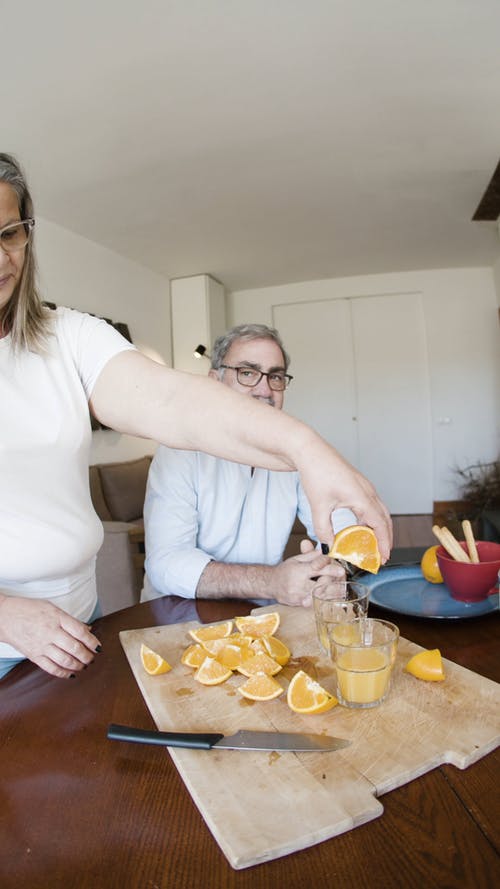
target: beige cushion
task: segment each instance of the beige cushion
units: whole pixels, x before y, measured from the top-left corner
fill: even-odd
[[[136,520],[142,517],[148,473],[152,458],[148,456],[135,460],[99,465],[99,472],[105,500],[111,514],[111,518],[118,521],[127,522]]]
[[[94,465],[89,467],[89,479],[91,499],[95,510],[101,521],[111,521],[112,517],[104,499],[99,472],[98,466]]]

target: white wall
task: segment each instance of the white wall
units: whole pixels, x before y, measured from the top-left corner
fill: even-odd
[[[496,290],[498,307],[500,307],[500,257],[493,267],[493,273]],[[500,237],[500,226],[499,228],[499,239]]]
[[[145,268],[124,258],[101,246],[43,219],[37,218],[36,233],[40,288],[43,299],[128,324],[133,343],[143,352],[158,361],[171,365],[171,335],[169,281]],[[106,430],[93,432],[91,463],[120,461],[155,452],[156,443]]]
[[[494,459],[499,453],[500,429],[500,335],[497,294],[493,270],[488,268],[464,268],[388,274],[304,282],[232,293],[227,298],[228,325],[250,322],[273,324],[273,311],[275,306],[298,302],[304,303],[350,297],[400,293],[419,293],[424,309],[428,358],[433,436],[433,500],[455,499],[459,494],[454,467]],[[311,361],[315,353],[311,348]],[[407,457],[411,467],[411,455]],[[293,374],[293,354],[291,368]]]
[[[198,275],[171,280],[170,288],[173,353],[172,357],[173,367],[177,370],[206,376],[210,367],[209,357],[214,339],[226,331],[225,291],[224,286],[209,275]],[[201,359],[194,357],[194,349],[199,345],[204,345],[208,354]]]

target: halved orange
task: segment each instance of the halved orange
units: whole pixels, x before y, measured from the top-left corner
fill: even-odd
[[[195,673],[194,679],[204,685],[210,686],[219,684],[225,681],[232,676],[232,670],[221,664],[218,660],[207,655],[205,659]]]
[[[277,612],[265,612],[260,614],[244,616],[235,618],[235,623],[240,633],[256,638],[266,635],[274,635],[280,624],[280,614]]]
[[[196,629],[189,630],[189,633],[196,642],[203,643],[204,641],[216,639],[228,636],[231,632],[233,627],[233,622],[230,620],[216,624],[207,626],[202,626]]]
[[[443,681],[445,677],[440,650],[438,648],[433,650],[426,650],[418,653],[410,659],[403,669],[416,677],[416,678],[427,681]]]
[[[274,675],[279,672],[282,668],[278,663],[266,654],[262,652],[258,652],[245,660],[237,666],[237,670],[244,675],[250,676],[260,672],[270,676]]]
[[[424,553],[421,560],[421,568],[424,578],[431,583],[444,583],[443,578],[439,566],[436,553],[439,545],[435,545],[428,548]]]
[[[198,643],[194,643],[186,648],[181,657],[181,663],[190,667],[198,668],[201,664],[207,655],[207,652],[201,644]]]
[[[248,699],[256,701],[266,701],[277,697],[283,693],[284,689],[275,679],[262,673],[257,673],[249,678],[244,684],[238,687],[238,692],[243,696]]]
[[[160,655],[143,643],[141,644],[140,655],[142,664],[147,673],[151,675],[157,675],[165,673],[172,669],[170,664]]]
[[[367,526],[353,525],[343,529],[336,534],[333,545],[329,554],[332,558],[338,557],[363,570],[376,574],[380,567],[381,562],[377,539],[372,528]]]
[[[338,704],[337,699],[328,692],[316,681],[303,671],[299,670],[293,677],[288,688],[287,695],[287,702],[290,708],[295,712],[303,714],[318,714],[326,712]]]

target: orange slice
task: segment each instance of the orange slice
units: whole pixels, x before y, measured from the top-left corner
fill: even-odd
[[[233,671],[237,670],[242,663],[246,662],[254,656],[254,652],[250,647],[246,647],[233,644],[228,644],[222,649],[216,657],[219,662]]]
[[[207,626],[203,626],[197,629],[189,630],[189,633],[196,642],[203,643],[204,641],[216,639],[228,636],[231,632],[233,627],[233,622],[229,620],[221,623]]]
[[[205,654],[209,654],[210,656],[215,657],[229,644],[229,637],[220,637],[222,638],[208,639],[203,641],[200,646],[205,652]]]
[[[242,673],[243,675],[250,676],[260,672],[270,676],[274,675],[282,669],[280,665],[266,654],[262,652],[258,652],[245,660],[237,667],[238,672]]]
[[[444,583],[437,559],[437,552],[438,546],[436,545],[428,548],[424,553],[421,560],[421,568],[424,578],[431,583]]]
[[[326,712],[338,704],[337,699],[326,691],[320,684],[301,670],[296,673],[292,679],[288,688],[287,695],[287,702],[290,708],[295,712],[303,714],[318,714]]]
[[[257,673],[249,678],[244,684],[238,687],[238,692],[243,696],[248,699],[256,701],[266,701],[277,697],[283,693],[284,689],[275,679],[262,673]]]
[[[181,657],[181,663],[190,667],[198,668],[208,654],[201,644],[196,643],[189,646],[183,653]]]
[[[329,554],[332,558],[338,557],[363,570],[376,574],[380,567],[381,562],[377,539],[373,530],[369,526],[354,525],[345,528],[337,533],[331,550]]]
[[[441,655],[438,648],[433,650],[427,650],[420,652],[412,657],[403,669],[416,677],[416,678],[427,681],[443,681],[445,678]]]
[[[232,676],[232,670],[227,668],[214,658],[207,655],[195,674],[194,679],[204,685],[210,686],[220,684]]]
[[[141,644],[140,655],[142,664],[144,668],[149,675],[157,675],[165,673],[171,670],[170,664],[160,655],[144,644]]]
[[[235,623],[240,633],[250,636],[254,639],[266,635],[274,635],[278,628],[280,623],[280,616],[278,612],[266,612],[256,615],[251,615],[235,618]]]
[[[252,637],[243,634],[239,632],[235,632],[226,637],[226,641],[232,644],[247,647],[252,643]]]
[[[270,657],[274,660],[281,666],[285,666],[288,662],[291,656],[291,652],[283,642],[274,636],[266,635],[257,641],[262,644]]]

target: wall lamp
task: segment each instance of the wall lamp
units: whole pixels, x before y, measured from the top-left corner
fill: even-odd
[[[203,344],[199,344],[195,349],[193,354],[195,358],[200,358],[204,357],[210,360],[211,358],[210,354],[208,353],[206,348]]]

